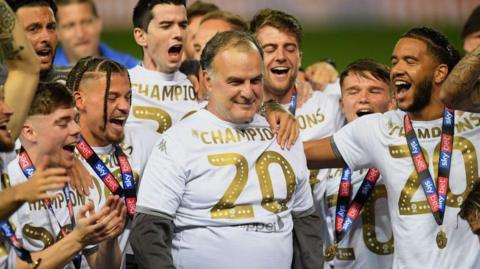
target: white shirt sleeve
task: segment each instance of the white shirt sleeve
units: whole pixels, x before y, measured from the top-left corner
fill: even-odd
[[[184,154],[181,146],[172,138],[165,134],[156,142],[146,166],[139,189],[137,206],[146,208],[168,214],[174,216],[181,202],[185,187],[187,176],[182,160],[184,160]]]
[[[358,169],[373,167],[376,146],[379,142],[380,131],[378,127],[381,120],[382,114],[376,113],[378,114],[366,115],[346,125],[336,133],[333,135],[333,139],[339,152],[348,166],[353,170],[360,170]]]

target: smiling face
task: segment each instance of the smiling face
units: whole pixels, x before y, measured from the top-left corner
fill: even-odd
[[[57,14],[58,22],[58,32],[59,38],[70,62],[75,63],[80,59],[87,56],[97,56],[99,52],[98,48],[100,41],[100,35],[102,28],[102,24],[101,19],[96,17],[93,12],[92,7],[89,3],[74,3],[66,5],[59,5]]]
[[[69,168],[73,166],[75,157],[74,150],[79,138],[80,128],[77,123],[78,117],[78,113],[74,107],[61,107],[47,115],[33,115],[28,118],[25,125],[31,127],[31,134],[29,139],[35,143],[39,156],[46,156],[48,159],[48,166],[57,166],[61,165],[62,167]]]
[[[344,79],[342,85],[342,96],[340,100],[342,110],[348,122],[352,121],[363,115],[374,113],[383,113],[387,111],[392,104],[391,103],[390,86],[384,81],[377,79],[369,73],[364,73],[364,75],[350,72]]]
[[[48,6],[38,6],[30,7],[26,6],[18,9],[16,13],[19,20],[22,25],[27,37],[27,38],[32,45],[38,57],[39,57],[42,71],[47,71],[52,68],[55,51],[57,43],[56,23],[53,12]]]
[[[274,27],[267,25],[260,28],[255,34],[264,51],[265,77],[265,90],[276,96],[283,96],[290,90],[294,88],[295,79],[296,79],[301,60],[301,58],[298,41],[295,34],[281,31]]]
[[[438,65],[429,51],[425,42],[417,39],[405,37],[399,40],[394,49],[392,56],[392,61],[391,80],[393,84],[398,107],[403,111],[412,112],[418,112],[427,106],[431,101],[433,82],[433,76],[437,65]]]
[[[85,74],[92,76],[89,78],[84,78],[80,86],[80,89],[74,93],[76,105],[80,112],[80,125],[82,129],[82,134],[91,146],[106,146],[113,143],[120,143],[124,137],[124,126],[129,113],[131,100],[131,91],[130,82],[126,73],[112,73],[109,92],[107,98],[107,115],[105,123],[104,113],[106,81],[106,76],[104,72],[99,72],[92,74]]]
[[[147,32],[140,28],[134,28],[135,41],[143,48],[144,57],[143,61],[144,65],[147,69],[159,71],[163,73],[171,73],[175,72],[180,68],[186,35],[187,20],[185,7],[183,5],[163,4],[156,4],[152,10],[153,19],[148,23]]]
[[[246,123],[251,121],[261,105],[263,97],[263,65],[261,57],[257,50],[253,48],[242,48],[226,47],[218,52],[213,60],[211,70],[205,73],[207,83],[206,83],[210,98],[207,108],[211,112],[224,121],[235,123]]]

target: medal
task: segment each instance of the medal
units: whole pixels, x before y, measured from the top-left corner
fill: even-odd
[[[437,234],[436,237],[436,242],[439,249],[442,249],[446,247],[448,241],[446,233],[445,233],[442,228]]]
[[[335,242],[334,244],[329,246],[325,251],[324,253],[324,257],[326,261],[332,261],[335,257],[337,253],[337,245]]]

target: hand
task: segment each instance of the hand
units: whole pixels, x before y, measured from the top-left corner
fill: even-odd
[[[334,66],[326,62],[320,62],[313,64],[308,67],[305,72],[305,76],[306,80],[312,84],[314,90],[318,90],[322,91],[326,89],[327,84],[335,82],[338,77],[338,73]]]
[[[88,196],[90,193],[89,189],[94,188],[93,181],[92,177],[88,171],[82,163],[77,157],[75,157],[74,166],[67,170],[67,172],[71,179],[70,186],[71,184],[72,189],[76,190],[80,195]]]
[[[114,238],[122,232],[125,225],[126,208],[124,207],[120,197],[116,195],[110,196],[105,204],[100,211],[96,213],[94,207],[93,202],[89,201],[85,206],[81,207],[77,216],[77,227],[72,231],[71,236],[83,247],[87,245],[99,244],[100,242]]]
[[[27,181],[17,185],[13,187],[15,192],[15,196],[17,201],[28,202],[33,202],[44,199],[54,199],[60,197],[61,193],[48,193],[51,192],[62,190],[69,181],[69,179],[66,174],[66,170],[63,168],[51,168],[45,169],[47,161],[46,161],[41,164],[36,166],[36,170],[32,177]]]
[[[303,106],[303,104],[307,102],[311,97],[313,93],[313,89],[310,83],[305,81],[303,81],[297,77],[297,79],[295,83],[296,87],[297,95],[297,108],[299,108]]]
[[[277,138],[277,142],[283,150],[285,147],[289,150],[299,136],[299,125],[297,121],[293,115],[285,109],[278,103],[270,103],[265,107],[267,121],[269,122],[270,127]]]

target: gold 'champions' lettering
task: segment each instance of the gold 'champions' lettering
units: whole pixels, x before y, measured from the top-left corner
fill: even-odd
[[[477,114],[472,114],[468,113],[465,117],[460,117],[460,119],[456,119],[455,126],[455,135],[460,134],[464,132],[472,130],[480,126],[480,116]],[[436,138],[441,136],[441,127],[424,128],[420,127],[421,128],[415,128],[416,136],[417,134],[418,139],[425,139]],[[396,137],[405,137],[403,126],[394,124],[389,122],[388,131],[388,135]]]
[[[205,144],[224,144],[239,143],[243,141],[253,141],[257,140],[262,141],[271,140],[274,138],[274,134],[272,132],[269,128],[249,128],[236,130],[229,128],[225,128],[227,129],[222,129],[206,131],[198,131],[196,130],[192,131],[192,135],[200,138],[201,141]]]
[[[78,205],[85,205],[86,201],[86,197],[80,195],[76,192],[70,191],[70,196],[72,203],[74,207]],[[52,200],[52,206],[54,209],[63,208],[67,208],[65,197],[63,192],[61,192],[59,197]],[[29,209],[30,211],[34,211],[47,210],[47,209],[42,201],[38,201],[34,202],[29,202]]]
[[[299,124],[300,129],[303,130],[309,128],[311,128],[325,121],[325,116],[323,112],[322,113],[320,109],[316,109],[318,110],[314,113],[303,115],[297,115],[296,118]]]
[[[166,85],[162,87],[158,85],[154,85],[137,83],[132,83],[132,90],[139,94],[158,101],[195,101],[195,93],[192,85]]]

